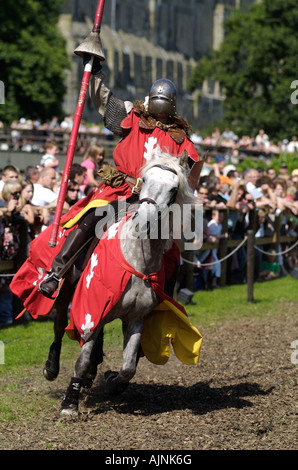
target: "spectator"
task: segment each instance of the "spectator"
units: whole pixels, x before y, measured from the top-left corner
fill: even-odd
[[[83,184],[85,187],[89,185],[94,187],[97,186],[98,182],[96,179],[97,171],[101,166],[103,162],[105,154],[105,150],[103,146],[94,144],[89,147],[86,153],[83,161],[80,165],[86,169],[85,179]],[[85,188],[81,188],[82,190]]]
[[[212,265],[211,265],[213,258],[212,254],[212,250],[208,249],[206,250],[202,250],[194,253],[194,261],[196,266],[194,269],[194,290],[207,289],[212,289]],[[207,235],[207,228],[208,222],[205,217],[203,220],[203,243],[209,243],[207,242],[215,243],[215,237]]]
[[[10,276],[2,276],[2,278],[0,274],[0,328],[8,326],[13,324],[14,317],[13,314],[13,295],[9,288]],[[4,274],[9,274],[11,273],[5,272]]]
[[[256,169],[258,173],[258,177],[259,179],[264,177],[265,175],[266,177],[265,173],[265,169],[261,167],[257,167]]]
[[[224,139],[228,139],[226,140],[232,141],[236,140],[237,136],[235,134],[231,129],[227,127],[225,130],[224,132],[223,130],[222,137]]]
[[[17,180],[16,181],[10,180],[12,181],[6,181],[3,187],[2,194],[2,198],[5,203],[6,203],[6,207],[7,209],[6,214],[8,213],[11,217],[11,213],[15,211],[19,211],[20,209],[20,204],[19,200],[22,188],[21,183],[21,182]]]
[[[59,194],[62,178],[62,173],[56,171],[56,179],[54,185],[53,190],[54,194],[55,192],[58,196]]]
[[[294,197],[294,201],[298,201],[298,169],[294,169],[291,174],[291,179],[292,183],[295,187],[296,188],[296,192]]]
[[[79,164],[75,163],[71,166],[71,167],[69,175],[69,179],[75,182],[79,185],[80,189],[78,195],[78,199],[83,199],[81,198],[85,197],[85,193],[81,190],[81,186],[85,185],[84,184],[86,169]]]
[[[275,250],[271,249],[273,250],[269,250],[269,254],[266,255],[264,260],[262,262],[260,267],[259,278],[261,280],[269,280],[279,278],[281,273],[281,269],[277,261],[277,256]]]
[[[277,209],[276,208],[276,201],[275,196],[273,190],[273,185],[270,178],[266,176],[263,177],[258,179],[256,183],[256,187],[261,189],[261,190],[265,204],[273,210]]]
[[[18,181],[20,178],[20,174],[19,170],[14,166],[12,165],[9,165],[5,166],[2,172],[2,174],[0,182],[0,196],[2,199],[2,193],[3,187],[6,181]]]
[[[33,211],[31,207],[28,203],[22,196],[23,187],[21,182],[15,181],[9,181],[5,183],[3,190],[3,200],[7,203],[7,208],[6,215],[10,217],[13,222],[19,222],[25,220],[29,224],[33,224],[34,220],[34,215]]]
[[[72,206],[79,200],[78,195],[80,191],[79,184],[72,180],[71,179],[68,183],[66,195],[65,200],[69,205],[70,207]]]
[[[30,165],[26,167],[24,175],[24,179],[31,182],[32,184],[37,183],[39,176],[39,169],[35,166],[30,166]]]
[[[256,183],[258,179],[258,171],[251,168],[246,168],[243,172],[243,177],[245,185],[247,191],[254,195],[254,194],[259,196],[260,198],[262,193],[258,192],[256,193],[255,188],[256,190]]]
[[[279,178],[282,178],[286,180],[290,179],[290,175],[288,169],[288,167],[286,163],[282,163],[279,168]]]
[[[208,204],[208,206],[210,202],[208,198],[208,189],[206,185],[200,184],[197,189],[196,192],[200,200],[203,204],[203,207]]]
[[[207,235],[209,238],[212,237],[212,242],[217,243],[222,238],[227,238],[229,233],[222,233],[223,212],[216,209],[213,209],[211,219],[208,223],[207,228]],[[212,250],[213,260],[215,263],[212,267],[212,273],[213,277],[212,282],[212,287],[216,287],[219,279],[221,275],[221,263],[216,263],[218,261],[217,252],[217,248]]]
[[[215,177],[216,175],[219,179],[223,174],[223,170],[226,162],[225,158],[221,155],[216,155],[215,157],[215,161],[212,166],[212,168],[214,171]]]
[[[45,148],[45,153],[42,158],[40,162],[40,165],[45,168],[54,168],[58,173],[59,169],[59,161],[56,157],[56,155],[60,152],[56,143],[52,141],[46,143]]]
[[[34,223],[35,216],[33,208],[31,204],[31,202],[33,195],[34,187],[32,182],[28,181],[22,181],[22,188],[20,196],[20,202],[22,206],[22,210],[21,212],[24,216],[29,226],[32,226]]]
[[[53,190],[56,180],[56,171],[52,168],[45,168],[40,171],[38,182],[34,184],[34,191],[33,196],[31,201],[33,205],[37,206],[56,207],[57,195]]]
[[[266,171],[266,173],[271,180],[274,180],[275,179],[277,175],[275,169],[273,167],[269,167]]]
[[[226,207],[237,209],[229,212],[229,235],[231,239],[240,241],[243,240],[250,225],[250,211],[253,211],[255,207],[252,195],[246,191],[244,187],[236,183],[235,186],[236,197],[234,199],[233,193]],[[245,282],[246,274],[246,264],[247,260],[246,251],[246,247],[242,246],[234,253],[229,261],[228,270],[229,268],[229,278],[232,283],[241,283]]]
[[[221,137],[221,133],[219,127],[216,127],[213,132],[211,138],[212,145],[216,146],[219,145]]]
[[[298,144],[297,137],[295,136],[293,136],[291,141],[288,144],[286,150],[287,152],[292,153],[298,152]]]
[[[202,136],[200,135],[200,131],[198,130],[194,132],[190,137],[190,138],[195,145],[196,145],[200,144],[203,140]]]
[[[21,190],[21,185],[19,181],[15,180],[5,182],[2,193],[3,197],[3,205],[7,206],[2,211],[3,215],[0,226],[0,239],[1,243],[0,247],[1,253],[1,260],[12,260],[17,256],[19,249],[20,241],[17,216],[17,212],[19,209],[19,201],[18,201]],[[13,324],[13,295],[9,288],[9,285],[12,278],[9,271],[3,272],[8,276],[0,276],[0,326],[5,326]]]
[[[245,135],[243,135],[239,141],[238,146],[239,144],[239,148],[244,147],[242,148],[247,148],[252,146],[252,140],[249,136]]]
[[[265,133],[264,129],[260,129],[258,134],[256,137],[256,143],[260,149],[261,150],[265,151],[267,153],[269,149],[270,144],[268,135]]]
[[[287,209],[295,209],[295,203],[294,205],[292,200],[286,199],[287,191],[287,185],[286,181],[282,178],[278,178],[274,181],[273,186],[273,193],[275,197],[276,205],[278,212],[278,214],[285,211]]]
[[[226,165],[223,167],[222,174],[225,176],[227,176],[231,178],[235,178],[239,179],[239,173],[235,166],[236,165],[228,164],[230,165]]]
[[[39,207],[32,205],[32,199],[34,191],[34,184],[30,181],[23,180],[22,187],[21,198],[24,204],[30,207],[30,210],[28,207],[27,209],[29,213],[31,208],[33,215],[33,221],[32,223],[28,221],[29,237],[30,235],[29,243],[33,239],[40,233],[41,229],[49,224],[50,220],[50,214],[49,210],[45,207]]]
[[[227,203],[226,199],[219,194],[220,192],[220,181],[218,177],[214,175],[210,175],[207,179],[208,197],[209,200],[212,204],[213,205],[215,204],[214,208],[220,209],[224,209],[226,207],[226,203]],[[216,201],[214,202],[212,203],[212,201]]]
[[[262,206],[272,205],[272,201],[267,197],[263,194],[261,187],[257,187],[258,175],[258,171],[254,169],[250,168],[248,168],[243,171],[243,178],[246,189],[253,197],[257,208],[264,207]]]

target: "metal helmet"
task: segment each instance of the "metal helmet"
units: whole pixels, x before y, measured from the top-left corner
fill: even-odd
[[[154,82],[150,90],[149,95],[148,111],[152,116],[156,116],[160,114],[164,114],[168,116],[172,116],[176,114],[176,94],[177,94],[175,85],[170,80],[166,79],[159,79]]]

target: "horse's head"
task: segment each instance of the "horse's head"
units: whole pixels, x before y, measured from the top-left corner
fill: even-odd
[[[155,237],[160,235],[160,229],[156,236],[156,229],[161,227],[159,225],[164,223],[171,231],[172,215],[169,220],[169,210],[173,211],[173,206],[179,210],[176,213],[179,220],[179,226],[181,223],[181,213],[182,207],[186,204],[192,204],[194,201],[194,196],[187,182],[187,172],[184,158],[178,159],[168,154],[160,152],[155,158],[145,165],[142,172],[142,186],[139,198],[139,207],[134,217],[138,222],[138,228],[142,234],[151,235],[154,233]]]

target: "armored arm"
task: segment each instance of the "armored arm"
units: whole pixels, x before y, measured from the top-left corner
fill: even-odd
[[[115,97],[103,81],[103,77],[99,74],[91,77],[89,92],[92,100],[96,109],[101,116],[106,127],[115,134],[121,137],[127,136],[127,130],[121,129],[121,122],[132,108],[132,103],[121,100]]]

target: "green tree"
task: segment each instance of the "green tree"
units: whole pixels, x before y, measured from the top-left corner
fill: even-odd
[[[56,115],[61,116],[63,98],[65,91],[65,70],[69,65],[64,40],[57,27],[58,18],[63,0],[3,0],[0,9],[0,80],[4,83],[5,91],[5,104],[0,106],[0,119],[7,124],[21,116],[28,118],[39,117],[44,120]]]
[[[298,110],[298,105],[291,101],[291,94],[297,100],[297,93],[291,87],[292,82],[298,79],[297,53],[298,39],[297,25],[298,21],[298,10],[296,0],[264,0],[260,3],[254,4],[245,12],[239,10],[225,23],[225,37],[219,50],[212,52],[210,58],[204,57],[194,70],[189,83],[191,90],[199,88],[206,77],[220,82],[225,96],[223,108],[223,125],[233,127],[239,135],[244,134],[255,135],[260,128],[264,128],[269,135],[278,139],[287,138],[297,134]]]

